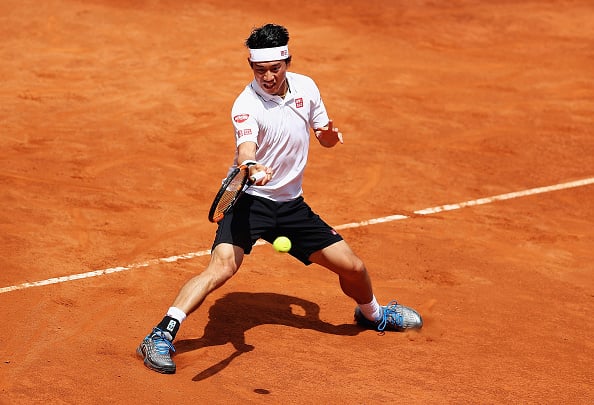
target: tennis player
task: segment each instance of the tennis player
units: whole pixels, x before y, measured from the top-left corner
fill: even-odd
[[[212,248],[210,261],[204,271],[192,278],[182,287],[162,321],[144,338],[136,351],[148,368],[163,373],[175,373],[176,367],[171,357],[174,350],[173,341],[184,319],[198,308],[208,294],[220,287],[237,272],[245,255],[250,253],[255,242],[261,238],[269,242],[281,235],[289,237],[293,245],[289,254],[306,265],[316,263],[337,274],[342,291],[357,303],[354,314],[355,320],[362,327],[380,331],[422,328],[422,317],[414,310],[393,301],[382,307],[374,295],[369,274],[363,262],[336,231],[312,211],[302,196],[302,180],[308,156],[310,133],[314,133],[320,145],[330,148],[343,141],[342,134],[329,118],[318,88],[311,78],[289,71],[291,56],[288,46],[289,34],[285,27],[269,23],[252,31],[245,43],[249,51],[248,62],[254,77],[237,98],[232,108],[231,117],[235,132],[236,148],[233,168],[240,164],[248,164],[252,175],[258,171],[266,171],[266,177],[247,190],[230,213],[219,222]]]

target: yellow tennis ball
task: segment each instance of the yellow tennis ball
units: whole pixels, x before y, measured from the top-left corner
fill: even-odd
[[[291,243],[290,239],[284,236],[279,236],[274,240],[273,245],[274,249],[278,252],[284,253],[288,252],[291,248]]]

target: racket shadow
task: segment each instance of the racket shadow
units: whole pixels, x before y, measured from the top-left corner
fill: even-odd
[[[192,381],[201,381],[214,375],[226,368],[236,358],[242,354],[254,350],[254,346],[247,344],[245,340],[246,331],[260,325],[273,324],[302,329],[309,329],[328,334],[354,336],[363,330],[354,324],[334,325],[323,321],[319,318],[320,308],[317,304],[297,297],[273,293],[262,293],[232,292],[217,300],[209,310],[209,320],[204,330],[203,336],[196,339],[184,339],[176,342],[176,353],[183,353],[211,346],[224,345],[231,343],[236,351],[218,363],[211,366],[194,377]]]

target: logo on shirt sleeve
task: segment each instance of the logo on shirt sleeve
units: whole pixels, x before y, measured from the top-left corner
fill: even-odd
[[[246,121],[249,117],[249,114],[238,114],[233,117],[233,120],[237,123],[242,123]]]
[[[302,108],[304,104],[303,102],[303,98],[297,98],[296,100],[295,98],[295,103],[297,108]]]
[[[239,130],[237,132],[237,137],[239,138],[246,135],[250,135],[252,134],[252,130],[249,128],[241,130]]]

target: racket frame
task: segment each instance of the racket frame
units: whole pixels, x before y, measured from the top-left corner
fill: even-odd
[[[265,172],[259,172],[250,177],[249,174],[249,165],[244,164],[237,167],[231,172],[223,182],[211,205],[208,215],[209,222],[217,223],[221,221],[231,210],[243,193],[253,184],[261,180],[266,175]],[[240,187],[236,194],[229,202],[226,208],[218,214],[216,214],[220,201],[226,192],[230,192],[226,190],[240,172],[244,173],[243,179],[240,183]]]

